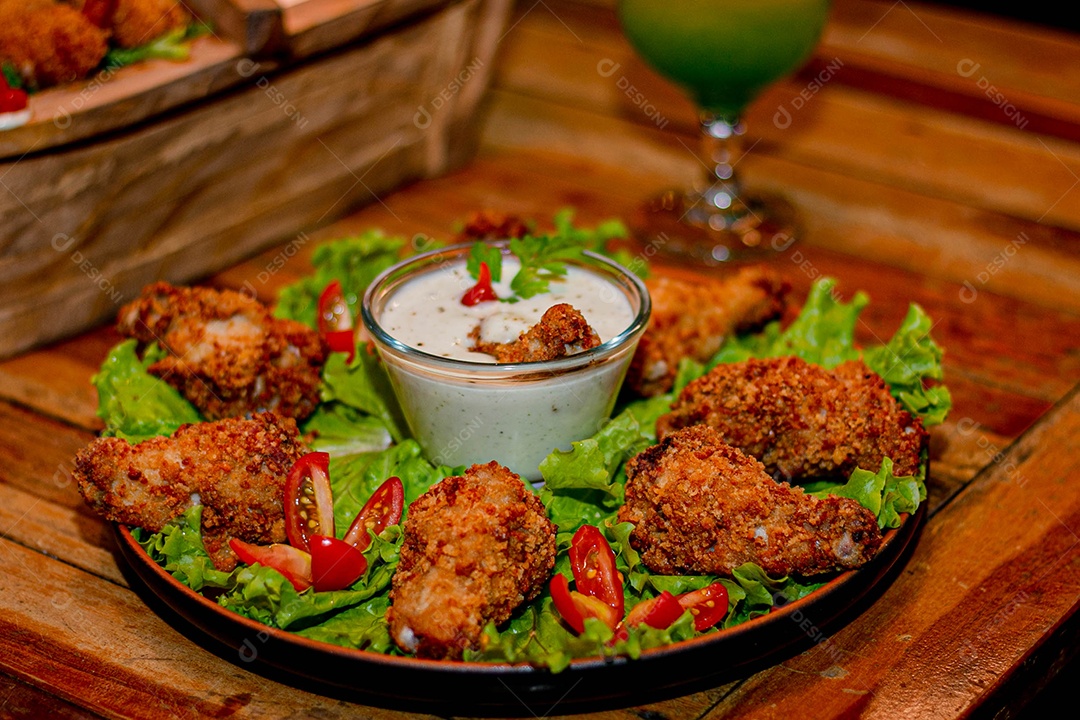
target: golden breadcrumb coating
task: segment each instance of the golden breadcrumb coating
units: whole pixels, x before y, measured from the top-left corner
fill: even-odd
[[[743,563],[754,562],[773,577],[792,575],[806,576],[859,567],[872,558],[880,547],[881,535],[874,514],[856,501],[830,495],[822,500],[806,494],[802,489],[772,480],[759,461],[724,443],[717,431],[700,424],[673,433],[628,461],[625,505],[619,510],[618,521],[634,523],[630,541],[650,571],[663,574],[714,574],[728,576]]]
[[[301,420],[309,415],[319,402],[319,387],[326,350],[317,332],[299,322],[274,318],[269,309],[254,299],[235,291],[204,288],[182,288],[159,282],[144,288],[141,297],[122,308],[117,322],[120,334],[146,342],[157,341],[170,353],[148,369],[177,389],[209,419],[240,416],[269,409]]]
[[[518,606],[538,596],[554,568],[556,527],[547,519],[543,504],[516,474],[495,462],[485,465],[473,465],[461,476],[445,478],[408,507],[399,564],[392,580],[391,607],[387,615],[392,637],[402,650],[430,659],[460,658],[466,648],[478,649],[483,629],[490,622],[498,624],[507,620]]]
[[[515,363],[545,361],[557,359],[585,351],[600,344],[600,338],[581,313],[569,304],[561,303],[548,308],[537,324],[522,333],[515,341],[508,343],[485,342],[480,339],[480,326],[475,327],[470,336],[474,343],[470,350],[494,356],[498,363]]]
[[[9,63],[23,78],[29,87],[43,88],[84,78],[100,65],[108,49],[108,33],[94,25],[76,9],[71,6],[38,0],[23,2],[6,0],[0,3],[0,63]]]
[[[232,536],[258,545],[286,541],[283,504],[285,479],[292,465],[307,452],[294,420],[266,412],[249,419],[230,419],[182,426],[170,437],[151,438],[134,445],[123,439],[111,437],[98,438],[76,454],[74,476],[85,502],[108,520],[154,532],[195,504],[202,504],[203,543],[218,569],[231,570],[238,560],[227,544]]]
[[[656,428],[659,439],[681,428],[702,423],[717,429],[723,440],[760,460],[771,475],[779,479],[826,477],[846,478],[856,467],[876,472],[886,456],[892,459],[895,476],[916,474],[929,437],[920,419],[901,409],[882,379],[861,361],[844,362],[830,371],[793,356],[720,365],[686,386],[669,412],[659,418]]]
[[[456,241],[461,242],[480,240],[490,241],[524,237],[529,234],[529,227],[523,220],[514,215],[510,215],[490,210],[482,210],[473,213],[467,218],[457,236]]]
[[[185,27],[193,20],[183,3],[173,0],[118,0],[112,19],[111,30],[113,42],[120,47],[129,48],[144,45],[170,31]]]
[[[749,266],[734,274],[715,277],[703,276],[692,281],[661,276],[645,280],[653,303],[650,320],[637,348],[627,376],[626,386],[639,395],[654,396],[667,392],[672,388],[680,360],[686,356],[704,363],[717,352],[726,338],[734,333],[751,331],[782,315],[789,286],[774,270],[763,266]]]

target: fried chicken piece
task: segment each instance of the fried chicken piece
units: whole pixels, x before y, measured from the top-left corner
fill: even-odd
[[[111,29],[113,42],[124,49],[144,45],[173,30],[184,28],[192,22],[192,18],[182,2],[175,0],[117,0],[115,10],[112,16]]]
[[[30,88],[42,88],[84,78],[100,65],[108,49],[107,33],[94,25],[76,9],[70,6],[42,0],[19,1],[7,0],[0,2],[0,64],[9,63]]]
[[[761,463],[727,444],[713,428],[698,425],[674,432],[628,461],[625,505],[618,512],[618,520],[635,524],[629,540],[651,572],[666,574],[713,574],[729,576],[735,568],[751,561],[773,576],[807,576],[859,567],[873,558],[880,546],[882,537],[874,514],[855,500],[831,496],[819,500],[796,487],[772,480]]]
[[[652,311],[648,325],[638,345],[627,376],[626,386],[639,395],[649,397],[667,392],[672,388],[680,360],[685,356],[704,363],[717,352],[726,338],[732,334],[751,331],[782,315],[789,286],[775,271],[763,266],[750,266],[732,275],[712,278],[704,276],[693,281],[661,276],[646,280],[652,302]]]
[[[391,607],[387,615],[392,637],[402,650],[430,659],[460,658],[466,648],[479,648],[483,628],[490,622],[499,624],[508,619],[517,607],[538,595],[554,568],[556,527],[548,520],[543,504],[516,474],[494,462],[472,466],[461,476],[449,477],[438,483],[408,508],[399,564],[392,580]]]
[[[504,214],[489,210],[483,210],[474,213],[467,219],[457,237],[457,241],[462,242],[481,240],[498,240],[514,238],[521,238],[529,234],[529,229],[526,223],[516,216]]]
[[[286,541],[283,503],[285,479],[291,467],[307,450],[301,440],[295,420],[263,412],[250,419],[231,418],[214,422],[183,425],[170,437],[152,438],[134,445],[121,438],[100,437],[76,454],[74,475],[83,498],[94,510],[109,520],[154,532],[195,504],[203,505],[201,522],[204,546],[218,569],[231,570],[238,562],[227,541],[232,537],[260,545]]]
[[[299,322],[274,318],[269,309],[254,299],[235,291],[204,288],[179,288],[162,281],[146,287],[140,297],[120,310],[118,332],[143,342],[157,341],[171,354],[149,366],[150,371],[177,389],[209,419],[238,416],[269,409],[299,419],[307,417],[319,403],[319,387],[326,350],[317,332]]]
[[[919,470],[922,450],[927,446],[928,435],[920,419],[901,409],[882,379],[860,360],[842,363],[831,371],[793,356],[720,365],[686,386],[668,413],[657,419],[656,433],[660,439],[680,428],[702,423],[717,429],[724,441],[759,459],[769,473],[778,479],[848,476],[856,467],[877,472],[885,456],[892,459],[896,476],[913,475]]]
[[[480,337],[480,325],[469,334],[474,343],[470,350],[491,355],[500,363],[517,363],[553,360],[582,352],[600,344],[601,340],[580,312],[567,303],[560,303],[549,308],[536,325],[521,334],[517,340],[509,343],[484,342]]]

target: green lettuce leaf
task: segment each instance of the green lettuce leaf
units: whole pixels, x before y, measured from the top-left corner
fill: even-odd
[[[387,235],[380,230],[372,229],[357,235],[339,239],[317,246],[311,255],[314,273],[280,289],[274,313],[278,317],[296,320],[316,329],[318,299],[328,284],[335,279],[339,281],[355,322],[359,323],[361,299],[367,287],[376,276],[399,260],[404,255],[409,244],[405,238]]]
[[[859,469],[854,470],[845,484],[816,483],[805,488],[817,497],[830,495],[852,498],[875,513],[879,526],[884,529],[899,527],[902,513],[913,513],[926,498],[927,494],[922,470],[919,475],[897,477],[893,475],[893,461],[885,457],[878,472]]]
[[[750,358],[780,357],[794,355],[829,369],[845,361],[862,358],[870,368],[883,377],[893,395],[906,410],[922,419],[927,427],[942,422],[951,408],[951,398],[945,386],[939,383],[943,377],[942,361],[943,351],[929,334],[933,324],[922,308],[912,303],[902,324],[887,344],[860,348],[855,343],[855,329],[859,315],[869,301],[865,293],[857,293],[849,303],[837,299],[834,279],[824,277],[813,284],[799,316],[785,329],[781,330],[779,322],[770,323],[761,333],[730,338],[708,363],[699,368],[702,374],[718,364],[744,361]],[[680,388],[695,377],[693,364],[680,368]]]
[[[408,427],[392,389],[387,372],[376,354],[362,347],[356,352],[352,362],[348,363],[344,353],[331,353],[324,366],[321,399],[324,403],[338,401],[378,420],[394,441],[398,442],[409,436]]]
[[[133,443],[158,435],[170,435],[183,424],[198,422],[203,420],[197,410],[174,388],[148,372],[147,368],[167,353],[155,343],[148,346],[141,360],[137,354],[137,342],[130,338],[112,348],[99,370],[91,379],[98,393],[98,415],[104,422],[104,435],[121,437]]]
[[[207,588],[226,588],[231,586],[231,574],[215,568],[202,542],[201,527],[202,505],[195,505],[167,524],[157,533],[149,533],[139,528],[133,529],[133,535],[150,557],[180,582],[197,591]]]
[[[311,450],[328,452],[333,456],[342,456],[380,451],[388,447],[391,443],[392,439],[384,423],[377,418],[363,413],[352,406],[336,402],[322,402],[315,411],[301,426],[302,433],[313,438],[309,444]]]

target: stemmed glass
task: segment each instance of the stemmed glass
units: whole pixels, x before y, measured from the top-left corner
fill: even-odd
[[[830,0],[618,0],[617,11],[624,33],[638,53],[661,74],[681,86],[697,104],[708,171],[697,188],[669,190],[649,202],[635,218],[635,231],[643,241],[655,243],[661,250],[711,265],[755,257],[789,246],[796,233],[796,218],[792,206],[780,196],[748,192],[740,183],[735,167],[742,154],[743,112],[765,87],[798,69],[808,59],[820,37],[828,16]]]

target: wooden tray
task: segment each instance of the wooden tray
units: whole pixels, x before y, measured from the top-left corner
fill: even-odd
[[[489,80],[493,56],[508,17],[511,0],[386,0],[378,1],[282,0],[271,19],[283,28],[280,43],[272,31],[254,56],[241,44],[220,34],[197,40],[187,63],[151,62],[33,96],[31,123],[0,134],[0,228],[0,358],[80,331],[114,317],[120,305],[156,278],[188,283],[293,237],[302,246],[308,231],[335,220],[408,181],[441,174],[471,158],[476,143],[474,116]],[[234,30],[245,39],[267,24],[266,0],[228,0],[238,13]]]

